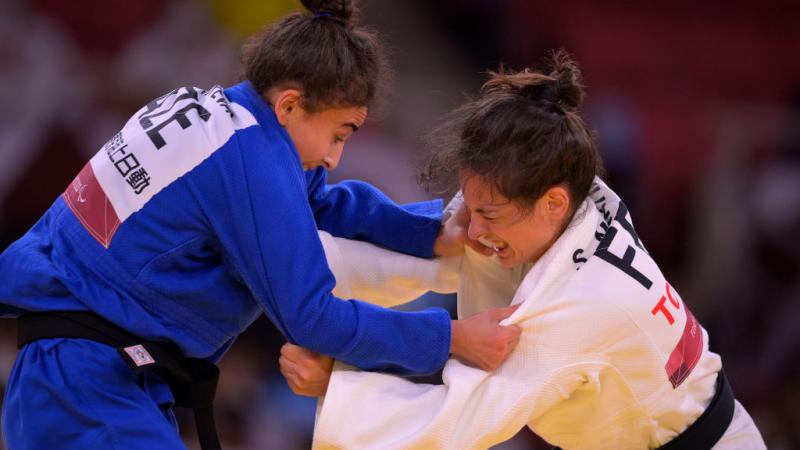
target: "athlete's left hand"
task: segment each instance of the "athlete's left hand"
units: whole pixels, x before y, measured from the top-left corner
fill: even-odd
[[[437,238],[434,244],[434,255],[441,257],[457,256],[463,254],[465,246],[468,246],[477,252],[489,256],[493,254],[493,250],[483,245],[477,241],[469,238],[468,234],[469,222],[469,214],[465,204],[461,203],[445,221],[442,225]]]
[[[317,397],[325,395],[333,368],[333,359],[327,356],[316,353],[302,347],[288,343],[282,346],[279,361],[280,370],[286,379],[293,392],[298,395]]]

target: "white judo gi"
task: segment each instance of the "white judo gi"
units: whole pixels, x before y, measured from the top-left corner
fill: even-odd
[[[535,265],[508,269],[495,260],[468,250],[462,258],[430,261],[389,252],[369,244],[321,236],[342,297],[359,297],[387,307],[407,301],[427,290],[458,293],[458,317],[464,317],[487,308],[519,304],[520,308],[503,323],[519,325],[523,331],[517,348],[500,368],[489,373],[450,359],[443,372],[443,385],[416,384],[391,375],[359,371],[337,362],[325,397],[320,399],[314,437],[314,449],[485,449],[510,438],[526,425],[545,440],[564,449],[656,449],[682,432],[703,412],[713,396],[721,358],[708,350],[708,337],[640,243],[623,203],[598,179],[590,198],[586,200],[565,232]],[[765,449],[759,432],[744,408],[736,401],[733,421],[714,449]]]

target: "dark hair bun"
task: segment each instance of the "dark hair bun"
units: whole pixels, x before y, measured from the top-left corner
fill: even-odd
[[[585,96],[581,73],[576,63],[568,53],[563,48],[553,52],[551,59],[551,71],[548,75],[556,80],[555,85],[552,87],[554,96],[558,99],[559,103],[568,110],[573,110],[578,108],[582,103]]]
[[[310,11],[316,15],[328,15],[340,19],[346,23],[353,17],[355,9],[353,0],[301,0],[301,3]]]
[[[528,69],[518,72],[508,72],[502,68],[497,72],[490,72],[490,78],[484,85],[481,91],[484,95],[494,92],[507,92],[514,95],[519,95],[534,101],[549,104],[558,112],[575,111],[582,103],[584,96],[584,88],[580,71],[577,65],[568,53],[563,48],[553,52],[548,61],[549,73],[545,74]]]

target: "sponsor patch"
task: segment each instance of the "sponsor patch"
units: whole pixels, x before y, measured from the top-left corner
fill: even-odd
[[[154,359],[146,349],[141,345],[137,345],[133,346],[124,348],[124,350],[137,367],[140,367],[156,363]]]

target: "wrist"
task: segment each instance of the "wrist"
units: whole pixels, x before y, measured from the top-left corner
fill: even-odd
[[[461,355],[462,340],[463,328],[463,324],[458,320],[451,320],[451,332],[450,349],[450,353],[457,356]]]

